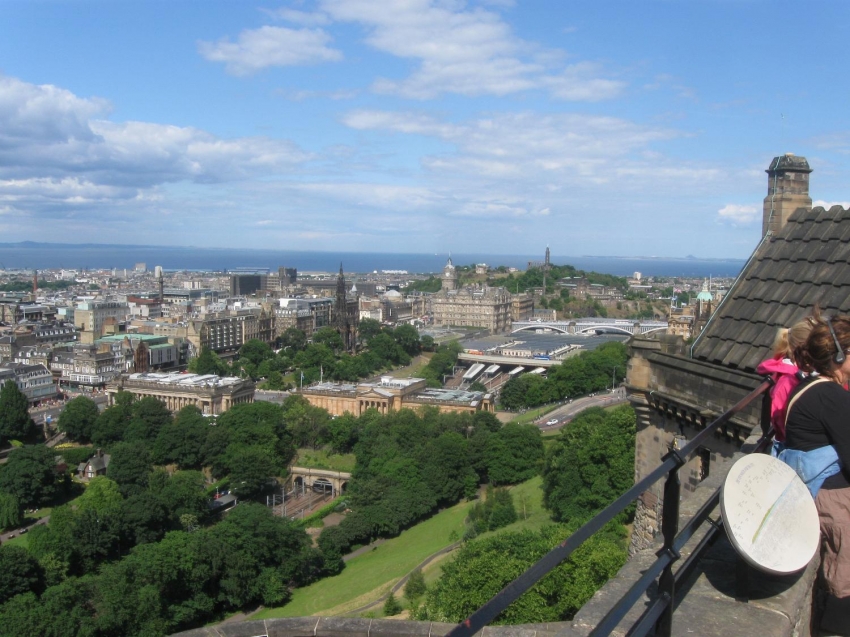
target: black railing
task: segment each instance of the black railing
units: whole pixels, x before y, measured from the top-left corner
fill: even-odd
[[[609,635],[634,605],[658,579],[658,594],[628,633],[632,637],[639,637],[653,633],[661,637],[671,636],[676,587],[687,578],[706,549],[713,543],[722,527],[722,521],[711,521],[711,527],[695,549],[675,573],[672,566],[679,560],[682,547],[690,540],[719,502],[720,488],[716,491],[694,516],[679,530],[680,483],[678,471],[699,448],[705,440],[734,416],[751,405],[759,396],[763,396],[761,415],[762,438],[754,451],[764,451],[772,435],[769,424],[770,396],[767,392],[773,382],[769,379],[708,425],[680,450],[673,449],[664,458],[662,464],[641,480],[503,589],[474,613],[448,633],[448,637],[464,637],[473,635],[490,623],[512,603],[571,555],[578,547],[622,512],[643,493],[666,475],[662,507],[662,527],[663,545],[653,563],[601,620],[590,634],[594,636]]]

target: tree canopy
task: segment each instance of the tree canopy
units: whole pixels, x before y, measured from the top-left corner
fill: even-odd
[[[633,485],[635,442],[635,414],[631,407],[624,405],[610,412],[597,407],[583,411],[562,431],[558,439],[547,451],[542,473],[543,479],[544,503],[556,521],[583,523]]]
[[[70,439],[83,443],[91,442],[96,421],[100,414],[97,404],[91,398],[81,395],[74,398],[66,404],[60,415],[58,425],[59,430],[65,432]]]
[[[0,388],[0,443],[10,439],[22,439],[28,437],[33,431],[35,426],[28,412],[29,404],[27,397],[17,386],[13,380],[7,380]]]

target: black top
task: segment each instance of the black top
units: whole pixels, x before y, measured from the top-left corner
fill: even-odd
[[[827,479],[822,488],[836,489],[850,486],[848,479],[850,475],[850,393],[836,382],[821,382],[810,387],[795,403],[787,415],[786,432],[786,446],[791,449],[810,451],[831,444],[835,447],[843,466],[843,472]],[[801,390],[813,381],[798,384],[789,398],[789,403]]]

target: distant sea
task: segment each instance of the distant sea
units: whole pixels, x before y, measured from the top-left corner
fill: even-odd
[[[144,262],[149,270],[158,264],[168,271],[219,271],[240,268],[268,268],[274,270],[282,266],[297,268],[299,272],[336,272],[342,262],[345,272],[360,273],[384,270],[405,270],[411,273],[437,273],[444,267],[449,254],[360,253],[356,252],[314,252],[283,250],[181,247],[91,244],[56,244],[25,242],[0,244],[0,269],[132,269],[136,263]],[[573,266],[579,269],[629,277],[636,271],[646,276],[735,277],[746,261],[739,259],[721,259],[589,256],[571,256],[551,255],[552,264]],[[481,253],[452,253],[451,257],[456,266],[483,262],[495,267],[500,265],[525,269],[529,261],[543,261],[543,255],[501,255]]]

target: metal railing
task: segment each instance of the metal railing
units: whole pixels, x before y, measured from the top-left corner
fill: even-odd
[[[694,550],[674,573],[673,566],[680,558],[680,551],[719,503],[720,489],[679,529],[680,482],[678,471],[699,448],[704,441],[734,416],[751,405],[759,396],[763,396],[761,412],[761,425],[763,436],[753,452],[764,451],[772,435],[769,421],[771,380],[767,379],[757,388],[707,426],[681,449],[674,449],[664,456],[662,464],[637,483],[503,589],[474,613],[448,633],[448,637],[464,637],[473,635],[490,623],[512,603],[565,560],[588,539],[626,509],[644,492],[666,475],[662,505],[662,529],[663,544],[655,561],[605,615],[589,635],[596,636],[609,635],[637,602],[658,579],[658,593],[629,632],[630,637],[639,637],[653,633],[660,637],[671,636],[676,586],[688,578],[697,562],[718,536],[723,523],[710,520],[711,526]],[[746,573],[739,569],[739,593]]]

